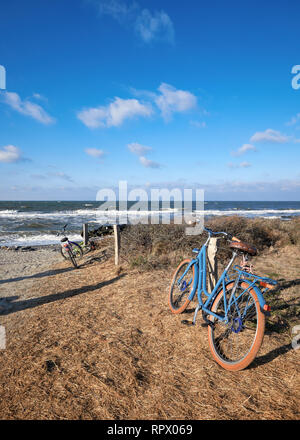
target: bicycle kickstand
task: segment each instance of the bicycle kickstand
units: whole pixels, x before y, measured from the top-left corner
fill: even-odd
[[[196,319],[199,309],[200,311],[201,306],[199,305],[198,305],[195,310],[193,319],[192,321],[190,320],[182,320],[181,323],[185,325],[192,326],[194,326],[196,323]]]

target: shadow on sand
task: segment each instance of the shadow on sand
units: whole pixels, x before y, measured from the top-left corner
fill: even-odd
[[[39,273],[33,275],[16,277],[17,278],[12,278],[8,279],[0,280],[0,285],[3,284],[8,283],[21,281],[29,279],[37,279],[49,276],[53,276],[56,275],[70,271],[75,269],[73,267],[69,267],[67,268],[63,268],[59,269],[49,270]]]
[[[86,286],[62,292],[26,300],[16,301],[19,297],[15,296],[11,297],[0,298],[0,315],[8,315],[19,311],[33,308],[56,301],[72,297],[94,291],[100,289],[117,281],[126,276],[126,274],[122,274],[109,280],[98,283],[94,285]]]

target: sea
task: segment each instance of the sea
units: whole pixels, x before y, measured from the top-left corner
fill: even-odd
[[[145,202],[143,206],[137,206],[136,202],[128,202],[126,209],[119,210],[118,204],[104,211],[101,207],[101,202],[91,201],[0,201],[0,246],[29,246],[54,244],[59,242],[61,232],[65,224],[68,237],[72,240],[81,240],[82,225],[87,222],[90,229],[95,229],[101,225],[135,223],[153,223],[150,216],[156,216],[156,221],[167,223],[169,217],[170,221],[177,216],[182,216],[182,209],[172,202],[169,208],[164,208],[161,204],[156,212],[150,211],[150,203]],[[300,214],[300,202],[292,201],[282,201],[278,202],[266,201],[204,201],[204,210],[199,210],[195,204],[192,209],[195,220],[204,215],[205,219],[215,216],[225,215],[229,216],[236,215],[251,218],[259,217],[264,218],[277,218],[287,221]]]

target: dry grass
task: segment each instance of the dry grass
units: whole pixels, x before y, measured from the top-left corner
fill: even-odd
[[[191,236],[185,234],[186,225],[171,225],[143,225],[127,226],[121,235],[122,249],[122,258],[126,261],[133,267],[138,267],[142,270],[152,270],[169,266],[176,267],[183,257],[189,253],[193,247],[201,247],[207,238],[206,234]],[[298,217],[290,221],[282,221],[278,219],[263,219],[261,218],[251,219],[235,216],[228,217],[227,216],[211,218],[205,223],[206,227],[210,228],[215,231],[225,231],[251,244],[254,244],[260,253],[272,249],[279,249],[288,245],[300,246],[300,218]],[[222,244],[223,248],[219,252],[219,259],[226,259],[231,255],[229,248]]]
[[[249,368],[240,372],[226,372],[213,361],[209,351],[206,328],[201,327],[200,315],[196,327],[181,326],[181,319],[189,317],[172,315],[167,306],[167,290],[171,275],[171,262],[151,270],[132,265],[132,261],[122,261],[122,267],[116,270],[111,259],[103,260],[99,249],[85,258],[90,260],[79,269],[36,280],[28,300],[16,301],[9,314],[3,314],[0,319],[7,329],[7,349],[0,352],[0,419],[299,419],[299,381],[298,376],[299,352],[291,348],[291,323],[300,323],[298,312],[299,284],[287,282],[299,278],[300,250],[294,243],[284,247],[266,251],[253,261],[260,274],[276,273],[282,281],[283,289],[274,295],[273,303],[274,313],[270,319],[263,345],[257,358]],[[171,261],[170,253],[189,255],[183,248],[175,251],[170,244],[167,256]],[[68,263],[61,262],[56,268],[68,267]],[[161,250],[156,250],[156,256],[165,256]],[[153,255],[150,249],[142,255]],[[170,238],[164,234],[165,243]]]

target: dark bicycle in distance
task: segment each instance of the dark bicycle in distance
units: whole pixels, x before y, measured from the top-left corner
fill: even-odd
[[[59,235],[63,235],[63,237],[60,241],[61,245],[60,250],[62,257],[67,260],[70,260],[74,267],[77,269],[78,265],[77,261],[81,259],[83,255],[83,249],[80,244],[69,240],[65,232],[66,232],[66,228],[69,224],[65,224],[62,230],[62,232],[57,234],[59,237]]]

